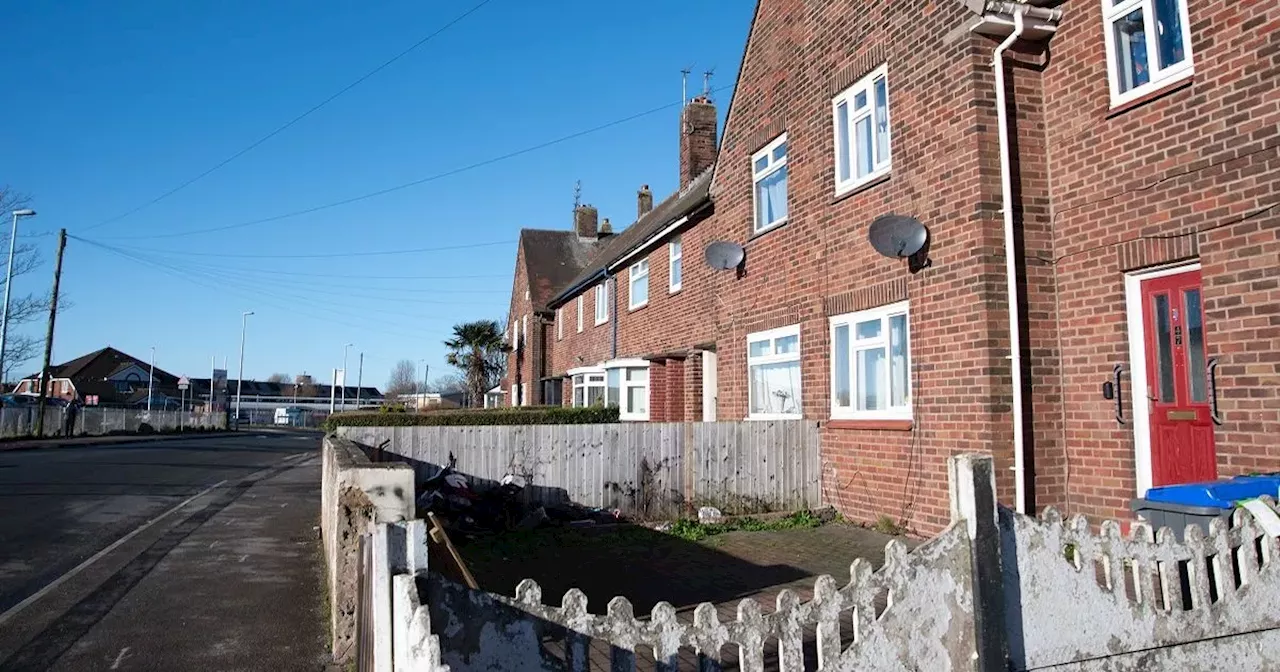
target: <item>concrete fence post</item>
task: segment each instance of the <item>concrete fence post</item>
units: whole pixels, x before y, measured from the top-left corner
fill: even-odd
[[[370,542],[372,545],[371,566],[366,569],[371,573],[372,639],[374,668],[375,672],[393,672],[392,629],[393,624],[392,566],[389,524],[376,523],[371,526]]]
[[[1008,669],[1000,535],[995,487],[993,458],[987,454],[963,454],[950,457],[948,462],[949,486],[953,523],[962,520],[966,523],[970,545],[973,597],[976,661],[973,669],[979,672],[1003,672]]]

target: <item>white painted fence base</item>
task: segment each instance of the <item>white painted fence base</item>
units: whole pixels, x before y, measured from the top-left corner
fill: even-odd
[[[555,607],[544,603],[540,586],[526,579],[511,597],[471,590],[426,572],[422,521],[380,527],[390,580],[384,583],[391,624],[389,669],[378,654],[379,670],[539,670],[636,669],[637,650],[650,648],[659,670],[675,671],[681,651],[693,651],[700,671],[722,670],[722,651],[736,649],[738,670],[757,672],[765,669],[980,671],[1043,670],[1080,672],[1170,670],[1214,672],[1242,670],[1280,671],[1280,563],[1275,562],[1277,543],[1241,508],[1228,525],[1214,524],[1208,535],[1190,526],[1182,543],[1167,529],[1154,533],[1146,524],[1134,524],[1126,538],[1114,522],[1094,533],[1082,517],[1065,522],[1051,510],[1039,521],[996,506],[991,457],[964,455],[950,459],[954,522],[946,531],[909,553],[900,542],[887,545],[885,565],[874,573],[866,562],[854,560],[847,583],[819,576],[810,602],[784,590],[767,614],[755,600],[743,600],[734,619],[723,623],[710,603],[698,606],[691,622],[680,619],[668,603],[659,603],[647,617],[636,617],[627,599],[613,598],[602,615],[590,613],[587,595],[570,589]],[[592,642],[608,644],[607,661],[591,660]],[[766,641],[778,643],[766,657]]]

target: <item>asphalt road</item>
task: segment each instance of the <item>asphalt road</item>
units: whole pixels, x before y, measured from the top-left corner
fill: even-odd
[[[0,670],[51,669],[320,669],[324,639],[317,525],[319,488],[318,435],[245,434],[149,443],[0,452]]]

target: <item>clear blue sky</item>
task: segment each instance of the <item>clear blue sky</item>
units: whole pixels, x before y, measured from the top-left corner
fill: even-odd
[[[636,2],[494,0],[326,106],[215,172],[149,207],[99,227],[194,177],[297,116],[478,4],[479,0],[354,2],[286,0],[204,3],[155,1],[15,3],[6,10],[0,61],[6,87],[0,119],[0,184],[28,194],[40,215],[21,224],[25,236],[67,229],[71,235],[130,250],[133,259],[72,239],[66,254],[63,289],[75,306],[58,317],[55,363],[109,344],[144,359],[155,345],[158,366],[174,373],[207,377],[211,356],[228,359],[234,377],[242,311],[251,309],[245,377],[307,371],[325,380],[352,342],[351,381],[356,377],[356,352],[365,352],[364,381],[381,387],[397,359],[428,360],[433,378],[446,371],[442,342],[455,322],[506,314],[518,229],[569,227],[575,179],[583,182],[583,197],[620,227],[633,220],[636,188],[648,182],[659,200],[676,187],[680,69],[692,64],[697,74],[713,65],[722,125],[754,5],[750,0],[663,0]],[[154,236],[236,224],[322,205],[463,167],[671,103],[668,109],[573,140],[350,205],[225,231],[164,238]],[[48,287],[54,237],[30,238],[48,251],[45,267],[15,281],[15,294]],[[497,245],[389,256],[281,257],[473,245]]]

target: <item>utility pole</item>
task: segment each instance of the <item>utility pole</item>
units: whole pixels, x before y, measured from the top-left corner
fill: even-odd
[[[46,335],[46,340],[40,379],[40,387],[38,401],[38,411],[36,421],[36,437],[42,437],[44,429],[44,413],[46,405],[50,365],[60,287],[60,280],[63,260],[67,237],[65,227],[59,233],[49,317]]]
[[[155,346],[151,346],[151,354],[149,375],[148,384],[147,411],[149,417],[152,410],[152,401],[154,394],[154,376]]]
[[[361,391],[362,381],[363,357],[363,352],[359,352],[358,377],[356,395],[356,412],[360,410]]]

